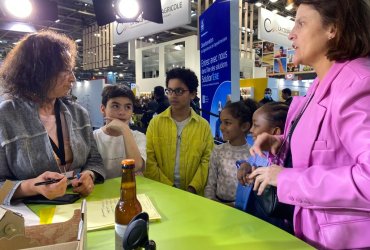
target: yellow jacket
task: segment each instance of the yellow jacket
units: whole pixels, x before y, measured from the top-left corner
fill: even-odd
[[[198,194],[202,194],[208,177],[208,167],[210,155],[212,151],[214,143],[210,127],[207,121],[198,115],[191,108],[191,118],[184,128],[181,135],[180,158],[179,162],[180,168],[180,188],[186,190],[188,186],[194,187]],[[148,127],[146,135],[147,139],[147,155],[146,168],[144,175],[149,178],[169,185],[174,185],[174,171],[176,155],[177,129],[175,122],[171,117],[171,106],[168,109],[152,119]]]

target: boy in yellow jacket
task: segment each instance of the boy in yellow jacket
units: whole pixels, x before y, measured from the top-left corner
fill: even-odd
[[[152,119],[147,130],[147,158],[146,169],[144,173],[145,176],[154,180],[183,189],[196,194],[202,194],[207,181],[209,158],[214,145],[210,127],[207,121],[198,115],[190,106],[191,101],[195,98],[198,85],[198,79],[194,72],[188,69],[180,68],[171,69],[167,74],[166,83],[166,93],[169,97],[170,107],[163,112]]]

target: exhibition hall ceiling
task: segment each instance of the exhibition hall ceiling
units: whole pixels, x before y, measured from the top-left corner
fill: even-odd
[[[37,30],[46,29],[52,29],[59,32],[63,32],[75,40],[82,39],[82,30],[95,24],[96,22],[92,0],[50,0],[57,3],[58,11],[58,22],[51,21],[31,20],[26,21]],[[78,65],[77,72],[77,77],[84,79],[90,78],[94,75],[98,75],[99,72],[112,71],[133,76],[135,75],[135,64],[133,60],[128,60],[128,47],[127,43],[118,44],[114,48],[114,66],[104,69],[88,71],[82,71],[81,67],[82,61],[82,42],[78,42],[79,48],[79,57],[77,61]],[[197,34],[197,1],[192,1],[192,14],[191,23],[187,25],[141,38],[141,41],[149,43],[161,43]],[[10,22],[16,21],[7,16],[0,9],[0,61],[3,60],[6,54],[25,33],[6,30],[5,26]],[[279,0],[273,3],[268,0],[261,0],[262,5],[271,10],[277,9],[281,15],[286,16],[288,15],[293,16],[294,12],[285,10],[286,0]],[[257,7],[255,7],[255,22],[256,24],[257,16]],[[155,41],[149,42],[149,38]],[[0,0],[0,3],[4,1]]]

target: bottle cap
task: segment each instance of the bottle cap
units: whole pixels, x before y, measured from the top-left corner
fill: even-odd
[[[133,159],[125,159],[121,161],[121,165],[124,166],[135,165],[135,160]]]

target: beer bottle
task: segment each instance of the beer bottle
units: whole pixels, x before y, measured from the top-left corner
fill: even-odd
[[[134,217],[142,211],[141,205],[137,199],[136,194],[136,183],[134,170],[135,166],[135,161],[132,159],[126,159],[121,162],[122,166],[122,173],[120,195],[120,199],[117,204],[115,210],[115,250],[122,250],[123,248],[122,243],[124,234],[127,226],[133,217]]]

